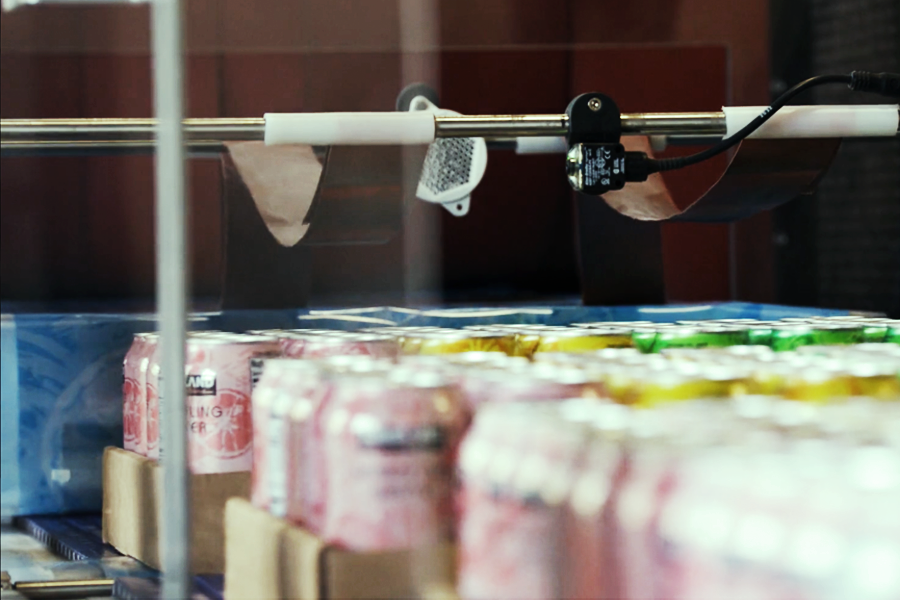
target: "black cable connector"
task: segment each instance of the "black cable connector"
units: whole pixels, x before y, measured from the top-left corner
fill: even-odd
[[[852,90],[875,93],[891,97],[900,97],[900,74],[881,72],[883,73],[874,73],[863,71],[853,71],[850,76],[851,80],[848,87]]]
[[[891,97],[900,97],[900,74],[890,73],[873,73],[862,71],[855,71],[848,75],[827,75],[813,77],[797,84],[782,94],[767,108],[744,127],[733,135],[698,153],[689,156],[666,159],[650,159],[645,153],[628,153],[629,155],[642,154],[643,158],[636,156],[629,157],[626,172],[630,171],[634,174],[635,180],[629,173],[627,181],[644,181],[649,174],[678,169],[700,163],[732,148],[756,130],[797,95],[813,87],[826,84],[845,83],[851,90],[875,93]]]
[[[646,181],[650,173],[649,169],[650,165],[650,160],[646,153],[638,151],[630,151],[625,153],[625,177],[627,182],[641,182]]]

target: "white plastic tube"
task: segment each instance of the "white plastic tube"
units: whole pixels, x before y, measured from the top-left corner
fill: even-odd
[[[814,138],[837,137],[889,137],[898,135],[898,105],[861,105],[845,106],[824,105],[820,106],[784,106],[748,138]],[[768,107],[762,106],[751,106],[747,107],[723,107],[726,120],[726,137],[730,137],[745,126]]]
[[[429,112],[336,112],[332,113],[265,113],[265,145],[292,144],[329,145],[392,145],[429,144],[435,140],[435,128],[434,115]]]

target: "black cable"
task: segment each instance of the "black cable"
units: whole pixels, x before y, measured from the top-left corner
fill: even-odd
[[[815,86],[836,83],[846,83],[851,90],[872,92],[895,97],[900,95],[900,74],[886,73],[872,73],[860,71],[855,71],[848,75],[827,75],[813,77],[797,84],[789,89],[780,96],[764,111],[736,133],[701,152],[688,156],[666,159],[646,159],[646,170],[639,168],[634,171],[648,173],[662,172],[681,168],[699,163],[730,149],[756,130],[792,99],[799,94]]]

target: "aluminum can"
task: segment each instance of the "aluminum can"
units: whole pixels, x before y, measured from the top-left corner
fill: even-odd
[[[252,449],[253,429],[251,407],[252,382],[254,377],[251,359],[281,355],[278,343],[274,338],[239,334],[225,334],[216,336],[191,336],[187,339],[185,373],[188,463],[192,473],[202,474],[252,471]],[[164,396],[161,392],[163,375],[159,370],[158,352],[151,368],[150,380],[155,384],[156,396],[152,422],[156,425],[157,457],[163,460],[165,445],[158,418],[164,410]]]
[[[354,333],[340,333],[342,334],[310,336],[305,341],[301,356],[308,359],[317,359],[335,356],[348,355],[370,356],[376,358],[395,358],[399,353],[399,342],[395,336],[380,334]]]
[[[814,324],[812,336],[814,344],[829,345],[838,345],[857,344],[866,341],[864,328],[861,324],[844,322],[845,323]]]
[[[140,376],[144,379],[144,386],[146,398],[145,423],[147,457],[154,460],[159,460],[160,424],[160,393],[162,380],[161,376],[160,355],[160,347],[158,339],[151,352],[147,353],[146,361],[142,361],[140,366],[141,372]]]
[[[325,450],[327,440],[323,416],[335,395],[337,388],[345,378],[357,375],[383,379],[393,366],[387,361],[374,359],[365,355],[334,356],[320,361],[301,361],[317,367],[315,371],[305,373],[304,381],[295,392],[288,419],[287,445],[288,449],[286,493],[287,497],[286,517],[291,521],[302,525],[310,531],[318,535],[323,531],[328,490],[328,475]]]
[[[493,417],[483,418],[483,413],[479,413],[473,433],[468,436],[461,453],[461,469],[463,480],[463,509],[460,528],[459,557],[459,596],[464,599],[529,599],[562,597],[566,567],[564,556],[566,502],[576,477],[578,464],[585,448],[583,428],[561,422],[556,405],[502,405]]]
[[[686,326],[684,327],[665,328],[659,331],[653,344],[652,351],[657,352],[669,348],[695,348],[724,347],[746,343],[747,336],[742,326],[704,326],[700,327]]]
[[[292,454],[293,448],[291,444],[291,417],[296,406],[303,404],[308,404],[315,393],[319,379],[318,373],[319,367],[315,362],[306,360],[290,360],[279,365],[282,369],[272,397],[266,421],[259,429],[262,436],[262,442],[253,446],[265,446],[264,454],[265,482],[270,513],[281,518],[287,517],[290,496],[290,483],[295,471],[295,458]],[[255,420],[253,429],[257,430]]]
[[[322,415],[325,440],[324,451],[327,492],[321,536],[325,541],[354,551],[370,551],[408,549],[453,539],[453,495],[452,476],[456,445],[461,436],[464,413],[457,398],[438,374],[420,370],[410,371],[401,368],[392,372],[391,376],[358,374],[346,375],[334,381],[333,392]]]
[[[515,336],[511,333],[502,333],[483,331],[459,330],[432,331],[416,332],[403,337],[402,350],[404,354],[452,354],[477,351],[482,352],[501,352],[512,355],[515,348]]]
[[[147,455],[147,437],[146,364],[156,345],[156,335],[152,333],[144,333],[135,335],[133,342],[125,358],[123,366],[123,449],[143,455]]]
[[[275,399],[282,390],[282,383],[288,363],[295,362],[290,359],[277,359],[261,359],[259,380],[252,392],[252,409],[253,439],[252,443],[253,457],[251,476],[251,502],[259,508],[269,509],[271,500],[271,490],[269,480],[269,467],[268,436],[269,420]]]
[[[566,331],[553,332],[541,335],[534,353],[547,352],[581,353],[594,351],[609,348],[630,348],[634,346],[630,329],[613,327],[605,328],[579,329],[572,328]]]
[[[771,348],[777,352],[790,351],[802,346],[811,345],[814,343],[812,327],[808,324],[786,323],[782,325],[776,325],[773,329],[771,341]]]

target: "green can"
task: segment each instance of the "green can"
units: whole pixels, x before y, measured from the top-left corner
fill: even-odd
[[[772,343],[774,327],[770,324],[755,324],[746,326],[746,345],[754,345],[771,346]]]
[[[900,321],[895,320],[888,324],[887,325],[887,331],[884,340],[886,342],[897,344],[900,344]]]
[[[658,352],[664,349],[673,348],[697,348],[726,347],[734,345],[743,345],[746,341],[746,334],[744,328],[730,327],[715,327],[711,326],[701,327],[684,326],[663,329],[658,332],[651,352]]]
[[[888,323],[878,321],[873,319],[858,322],[862,326],[862,330],[863,341],[867,343],[877,343],[884,342],[887,336],[889,327]]]
[[[632,332],[632,340],[636,349],[645,354],[654,352],[653,348],[658,334],[657,330],[649,328],[635,328]]]
[[[821,345],[841,345],[856,344],[864,342],[864,330],[863,326],[857,323],[842,323],[840,324],[817,324],[813,326],[813,343]]]
[[[646,354],[658,351],[655,346],[659,333],[665,330],[684,327],[676,323],[636,323],[631,327],[633,345],[642,353]]]
[[[774,327],[772,332],[770,345],[775,352],[790,351],[799,347],[813,344],[813,328],[807,324],[786,323]]]

